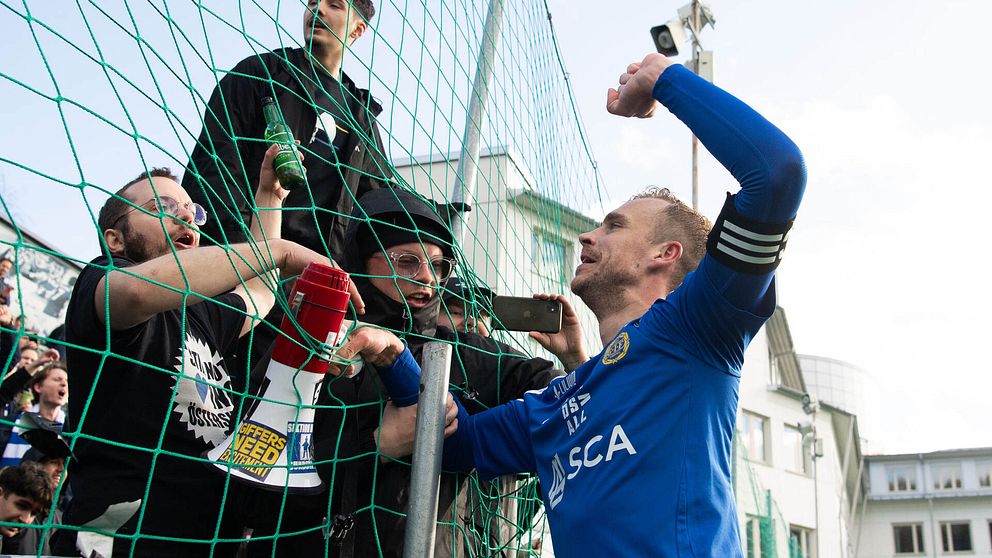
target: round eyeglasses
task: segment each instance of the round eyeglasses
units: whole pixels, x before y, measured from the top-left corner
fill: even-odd
[[[142,203],[130,208],[119,216],[112,224],[111,227],[115,226],[119,221],[132,212],[154,201],[159,212],[164,215],[168,215],[176,218],[182,220],[180,216],[181,208],[187,209],[193,216],[193,224],[197,226],[201,226],[207,222],[207,212],[200,204],[193,202],[182,204],[173,198],[165,195],[152,198]]]
[[[411,253],[400,253],[390,252],[384,254],[392,262],[395,272],[400,276],[411,279],[417,276],[424,265],[429,266],[434,276],[438,282],[442,282],[448,279],[454,268],[455,260],[451,258],[425,259]]]

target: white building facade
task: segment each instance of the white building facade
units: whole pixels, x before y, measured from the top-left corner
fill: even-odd
[[[856,415],[809,397],[802,369],[793,348],[784,311],[780,308],[749,347],[742,376],[735,453],[735,487],[745,549],[747,558],[787,557],[792,558],[836,557],[853,557],[852,527],[857,523],[858,506],[854,505],[862,496],[860,475],[862,459]]]
[[[858,545],[858,558],[875,558],[899,556],[973,556],[977,558],[992,558],[992,448],[941,451],[919,454],[878,455],[866,457],[868,492]]]

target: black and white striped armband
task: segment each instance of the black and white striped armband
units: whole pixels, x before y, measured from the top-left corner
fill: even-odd
[[[712,257],[736,271],[759,274],[767,273],[775,270],[779,264],[788,239],[788,234],[794,221],[778,224],[768,224],[756,222],[739,214],[734,203],[735,196],[728,194],[725,204],[708,237],[707,250]]]

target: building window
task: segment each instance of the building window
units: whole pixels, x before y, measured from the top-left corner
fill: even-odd
[[[992,488],[992,462],[978,462],[976,465],[976,470],[978,477],[978,486],[981,488]]]
[[[933,486],[935,490],[950,490],[962,488],[961,469],[958,464],[950,464],[946,465],[936,465],[932,467],[933,479]]]
[[[970,532],[970,523],[966,522],[941,522],[940,526],[943,552],[973,551],[973,549]]]
[[[563,284],[570,275],[566,265],[568,252],[568,245],[559,238],[542,231],[532,230],[531,259],[533,268],[538,275],[549,279],[559,284]]]
[[[771,461],[768,452],[768,419],[764,417],[745,411],[742,414],[742,428],[743,440],[749,460],[767,463]]]
[[[789,530],[789,558],[814,558],[814,548],[813,531],[803,527],[792,525]]]
[[[785,468],[790,471],[804,474],[808,474],[810,469],[806,452],[803,443],[803,435],[797,427],[789,424],[784,425],[784,450]]]
[[[916,471],[915,466],[909,465],[904,465],[900,466],[887,466],[888,487],[890,492],[900,492],[917,491]]]
[[[770,518],[748,515],[746,519],[746,558],[772,558],[774,554],[774,535]]]
[[[893,528],[896,554],[922,554],[924,551],[924,545],[922,523],[915,524],[893,525]]]

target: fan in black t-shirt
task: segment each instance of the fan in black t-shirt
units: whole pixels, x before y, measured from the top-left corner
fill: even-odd
[[[54,554],[113,555],[201,555],[225,553],[226,547],[207,544],[216,538],[237,537],[241,534],[221,512],[227,478],[201,461],[199,456],[225,439],[234,416],[237,382],[229,374],[221,355],[258,322],[245,317],[267,314],[275,299],[267,285],[277,281],[277,269],[289,276],[298,275],[309,262],[329,263],[326,258],[295,243],[278,239],[280,211],[261,211],[251,233],[260,241],[262,229],[272,235],[262,249],[247,243],[225,247],[199,247],[199,227],[206,219],[205,210],[192,201],[168,169],[154,169],[123,186],[102,208],[97,222],[109,255],[94,259],[78,276],[66,315],[66,337],[74,391],[80,395],[69,403],[69,422],[73,427],[75,461],[69,477],[74,496],[65,513],[64,524],[82,527],[81,531],[63,530],[53,543]],[[280,208],[286,195],[271,171],[274,145],[266,152],[255,202],[258,208]]]

